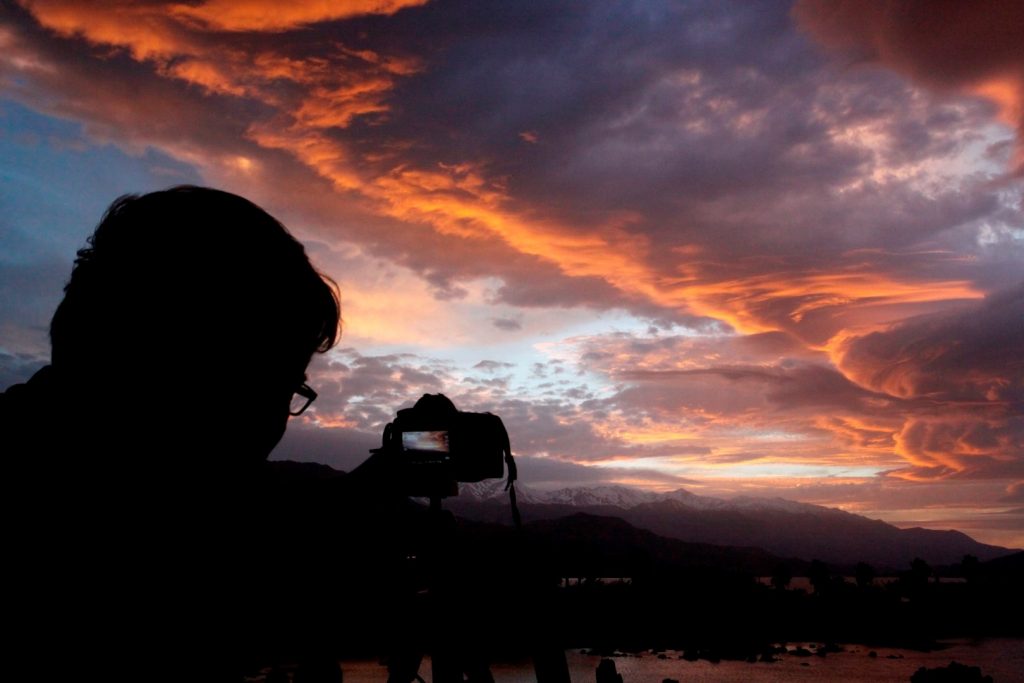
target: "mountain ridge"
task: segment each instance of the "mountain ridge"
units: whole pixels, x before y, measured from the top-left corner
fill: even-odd
[[[524,520],[558,519],[578,512],[621,518],[636,527],[685,542],[761,548],[775,555],[849,565],[862,561],[896,570],[905,569],[915,557],[936,565],[956,564],[966,555],[973,555],[984,561],[1011,554],[1016,550],[980,543],[961,531],[918,528],[901,529],[888,523],[835,508],[783,499],[742,496],[732,499],[702,496],[683,489],[660,493],[619,485],[559,489],[554,491],[539,491],[519,485],[516,492]],[[460,485],[460,496],[446,500],[446,506],[458,515],[477,520],[508,523],[507,498],[502,481],[487,481]]]

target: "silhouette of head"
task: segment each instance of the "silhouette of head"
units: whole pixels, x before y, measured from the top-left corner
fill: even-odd
[[[97,415],[105,410],[123,432],[161,433],[178,447],[202,429],[205,442],[247,460],[265,458],[284,432],[290,401],[314,352],[327,351],[337,340],[340,314],[336,285],[313,269],[302,245],[273,217],[244,198],[214,189],[184,186],[144,195],[128,195],[115,200],[77,258],[63,299],[51,321],[52,365],[65,382],[91,403]]]

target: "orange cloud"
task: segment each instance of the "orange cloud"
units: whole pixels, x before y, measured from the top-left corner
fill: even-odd
[[[469,163],[425,169],[400,164],[393,167],[360,166],[343,143],[311,129],[334,123],[343,127],[354,114],[342,106],[325,110],[338,118],[303,117],[285,132],[275,128],[253,129],[252,138],[263,146],[288,151],[341,190],[354,190],[371,202],[372,210],[404,222],[428,226],[440,234],[479,240],[500,239],[517,251],[549,261],[569,277],[601,277],[627,296],[672,310],[690,312],[726,321],[738,331],[748,334],[786,330],[799,331],[807,315],[820,311],[835,311],[835,320],[823,334],[808,336],[811,343],[824,350],[852,317],[862,326],[892,316],[886,307],[979,298],[984,294],[967,280],[904,282],[887,273],[866,270],[828,273],[783,271],[721,280],[701,269],[700,263],[680,265],[685,277],[666,277],[649,262],[650,246],[643,234],[630,233],[617,223],[589,226],[586,231],[517,210],[501,181],[489,178],[483,165]]]
[[[858,456],[862,457],[867,452],[871,452],[881,455],[891,453],[896,443],[895,436],[900,428],[899,419],[893,420],[884,420],[880,418],[870,419],[858,416],[828,415],[823,415],[815,418],[814,423],[816,427],[831,432],[838,440],[848,442],[859,451]]]
[[[298,124],[315,128],[348,127],[355,117],[389,111],[383,101],[383,96],[392,88],[393,83],[390,79],[369,77],[352,83],[326,87],[322,86],[314,88],[293,114]]]
[[[329,0],[208,0],[200,4],[174,4],[168,9],[172,15],[197,23],[202,27],[228,31],[282,31],[320,22],[338,20],[369,14],[393,14],[401,9],[425,4],[428,0],[347,0],[340,2]]]
[[[420,234],[435,250],[470,242],[487,255],[522,256],[569,280],[591,278],[608,284],[623,296],[614,303],[635,302],[649,310],[697,314],[727,323],[742,336],[785,340],[784,350],[750,352],[714,339],[702,348],[612,349],[605,373],[626,387],[618,397],[626,403],[628,387],[641,387],[635,400],[646,402],[644,411],[579,418],[606,447],[601,457],[633,458],[651,453],[683,462],[706,456],[708,467],[727,471],[734,462],[909,466],[900,476],[941,476],[972,471],[979,463],[1002,462],[1021,442],[994,407],[1018,387],[1004,369],[967,364],[972,372],[956,374],[955,363],[937,373],[934,360],[957,355],[952,331],[934,342],[875,344],[906,330],[890,322],[937,303],[978,299],[982,289],[968,280],[934,273],[922,278],[863,255],[821,265],[806,258],[762,257],[718,245],[685,243],[702,239],[684,231],[670,247],[652,237],[637,210],[597,211],[582,219],[546,211],[516,195],[501,159],[479,157],[442,161],[409,152],[416,142],[388,138],[368,152],[359,136],[392,116],[392,96],[404,81],[430,71],[418,58],[323,41],[316,50],[290,52],[276,40],[251,43],[233,32],[270,31],[367,12],[398,11],[400,3],[286,5],[275,15],[267,2],[177,4],[173,13],[158,5],[72,4],[42,0],[25,4],[42,25],[64,36],[79,36],[102,50],[115,49],[151,66],[162,81],[188,84],[253,112],[238,147],[216,155],[198,145],[179,153],[206,170],[218,164],[230,172],[274,184],[274,165],[285,157],[329,182],[345,202],[386,225],[399,225],[403,239]],[[442,306],[423,289],[395,305],[387,288],[364,288],[350,287],[357,337],[400,343],[417,317],[443,319]],[[1019,116],[1020,92],[1015,75],[962,81],[1000,103],[1005,117]],[[971,397],[943,395],[935,377],[955,377]],[[536,144],[542,133],[517,125],[508,137]],[[795,357],[813,358],[825,380],[792,364]],[[967,419],[968,402],[986,403],[985,411]],[[557,143],[544,132],[545,143],[529,149],[536,154]],[[431,333],[414,330],[413,341],[428,345]],[[871,140],[852,139],[851,147],[870,146]],[[718,106],[732,112],[739,104],[722,101]],[[835,405],[823,415],[826,400]],[[126,16],[134,30],[124,31]]]
[[[972,417],[968,415],[953,413],[943,418],[915,419],[908,420],[896,437],[896,452],[916,469],[899,471],[897,475],[919,480],[925,478],[970,472],[981,464],[994,465],[1001,463],[1015,463],[1020,455],[1023,440],[1015,428],[1007,428],[1006,416]]]
[[[972,87],[977,93],[997,103],[999,107],[1002,120],[1009,125],[1018,125],[1024,116],[1024,84],[1018,79],[1007,76],[1002,76],[979,82]]]
[[[214,61],[193,59],[169,64],[162,66],[161,70],[165,75],[199,85],[211,92],[239,96],[244,96],[250,92],[249,88],[236,82],[220,63]]]
[[[24,4],[42,25],[64,36],[79,36],[94,44],[125,49],[138,61],[154,63],[159,74],[193,83],[213,93],[251,97],[276,106],[312,125],[323,127],[348,125],[355,116],[386,111],[382,97],[393,85],[393,77],[411,75],[421,67],[417,59],[399,56],[383,56],[371,50],[353,50],[334,43],[328,53],[307,58],[288,57],[267,46],[250,41],[243,49],[219,39],[208,30],[279,30],[329,19],[339,19],[370,13],[390,13],[422,1],[387,0],[351,3],[261,2],[210,2],[198,5],[139,4],[108,0],[84,4],[55,0],[24,0]],[[300,104],[294,106],[288,98],[282,99],[271,86],[280,79],[309,85],[309,91]]]
[[[279,32],[325,21],[339,20],[370,14],[392,14],[404,8],[425,4],[426,0],[346,0],[342,2],[323,0],[212,0],[199,3],[140,3],[127,0],[94,0],[88,3],[69,2],[65,0],[18,0],[45,26],[66,35],[81,35],[93,42],[129,46],[137,60],[180,53],[182,37],[189,32],[228,31]]]
[[[990,295],[990,297],[954,313],[937,314],[911,319],[860,335],[848,335],[833,348],[836,365],[850,378],[863,386],[901,398],[917,398],[985,405],[1010,405],[1024,398],[1024,362],[1020,360],[1021,322],[1024,318],[1024,285]]]
[[[786,330],[818,348],[827,348],[832,338],[851,324],[868,325],[886,317],[870,313],[873,308],[979,297],[981,293],[968,282],[958,280],[915,282],[867,269],[845,272],[792,271],[782,267],[741,276],[716,274],[694,259],[692,252],[680,253],[679,277],[668,276],[650,263],[652,245],[643,233],[629,230],[629,218],[579,226],[548,218],[522,205],[509,195],[502,178],[489,177],[487,163],[466,162],[456,165],[415,166],[401,159],[360,157],[348,141],[330,131],[349,127],[356,119],[388,115],[388,98],[399,79],[413,76],[425,67],[417,59],[336,45],[312,57],[290,57],[264,46],[251,52],[209,37],[209,30],[270,30],[367,13],[390,13],[415,3],[390,2],[332,3],[209,2],[198,5],[127,5],[105,2],[82,5],[40,0],[26,5],[43,25],[66,35],[79,35],[94,43],[127,48],[135,59],[154,63],[160,75],[189,82],[215,94],[253,98],[271,107],[272,113],[250,124],[248,138],[266,149],[285,151],[342,191],[358,193],[368,211],[446,235],[482,241],[498,239],[517,252],[547,261],[568,277],[603,279],[631,299],[671,310],[713,317],[746,334]],[[275,87],[281,80],[301,86],[296,92]],[[528,143],[537,140],[537,133],[529,130],[521,135]],[[124,31],[124,12],[130,15],[133,31]]]
[[[190,55],[195,53],[195,48],[188,39],[187,33],[179,29],[159,6],[109,0],[87,3],[70,3],[65,0],[21,0],[21,4],[28,9],[43,26],[65,36],[80,36],[93,43],[128,48],[136,60],[162,59],[174,55]]]
[[[741,337],[643,337],[619,335],[581,339],[578,352],[589,371],[606,375],[623,388],[602,409],[594,431],[667,457],[681,440],[710,449],[709,455],[681,458],[726,471],[740,463],[816,465],[841,473],[846,468],[875,468],[901,478],[923,481],[957,476],[998,478],[1021,470],[1024,451],[1024,424],[1018,410],[1024,390],[1024,365],[1019,361],[1021,306],[1024,301],[1024,289],[1018,288],[970,305],[959,315],[933,314],[846,341],[845,361],[839,369],[819,364],[820,359],[774,356],[771,347],[749,347]],[[896,385],[886,373],[896,371],[902,379]]]
[[[870,309],[880,309],[895,304],[918,304],[940,301],[981,298],[984,294],[967,280],[903,282],[891,274],[866,270],[850,272],[772,272],[725,280],[716,280],[681,285],[676,292],[680,301],[689,301],[694,312],[725,320],[738,331],[748,334],[787,330],[800,334],[802,322],[811,312],[832,310],[846,316],[857,316],[859,325],[871,325]],[[840,318],[827,327],[823,338],[807,339],[815,346],[826,350],[833,336],[843,330],[843,322]],[[693,280],[701,279],[702,275],[697,267],[687,266]],[[891,313],[881,313],[883,319]]]

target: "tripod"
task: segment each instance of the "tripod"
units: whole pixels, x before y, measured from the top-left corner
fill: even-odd
[[[427,589],[412,596],[415,605],[417,598],[422,598],[428,632],[425,639],[406,636],[388,662],[389,675],[388,683],[410,683],[415,680],[423,681],[418,671],[423,660],[424,639],[431,655],[433,683],[493,683],[494,679],[485,653],[487,636],[496,632],[485,622],[469,623],[474,617],[465,609],[472,597],[459,582],[457,572],[452,560],[457,557],[456,521],[453,515],[441,507],[442,495],[431,495],[427,516],[424,552],[412,558],[413,562],[423,561]],[[551,642],[530,641],[537,683],[570,683],[568,668],[563,651]],[[477,603],[471,607],[478,610],[493,609],[491,605]]]

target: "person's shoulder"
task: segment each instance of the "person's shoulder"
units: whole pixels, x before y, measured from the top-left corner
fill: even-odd
[[[62,470],[54,465],[59,457],[67,451],[63,447],[72,432],[63,421],[63,414],[60,409],[60,401],[56,399],[51,367],[47,366],[39,370],[26,382],[10,386],[0,394],[0,449],[4,454],[4,465],[9,476],[29,476],[38,477]]]
[[[288,460],[270,460],[265,463],[264,469],[266,476],[282,484],[306,484],[314,482],[325,482],[338,479],[345,476],[345,472],[335,469],[329,465],[313,462],[304,462]]]
[[[48,365],[39,370],[25,382],[12,385],[0,393],[0,415],[14,419],[15,414],[35,409],[38,404],[48,399],[52,393],[54,381],[52,367]]]

